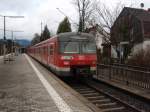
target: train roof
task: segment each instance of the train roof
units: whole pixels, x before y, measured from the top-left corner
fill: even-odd
[[[58,38],[58,41],[95,41],[95,39],[93,35],[88,33],[73,32],[68,32],[64,33],[61,33],[50,38],[35,45],[33,46],[36,47],[49,42],[49,41],[53,39]]]
[[[88,33],[84,33],[74,32],[67,32],[65,33],[61,33],[57,35],[58,39],[58,41],[70,41],[68,40],[77,41],[84,41],[82,40],[94,41],[95,39],[93,35]]]

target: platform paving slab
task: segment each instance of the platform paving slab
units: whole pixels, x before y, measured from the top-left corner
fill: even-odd
[[[0,59],[0,93],[2,94],[0,100],[0,111],[3,112],[33,112],[31,111],[38,112],[58,112],[58,110],[56,106],[47,93],[47,92],[43,87],[38,78],[34,72],[29,65],[27,61],[24,57],[25,56],[18,56],[14,62],[4,64],[2,59],[1,61]]]
[[[59,108],[58,107],[52,97],[50,96],[45,88],[37,76],[37,75],[27,60],[27,59],[24,53],[23,55],[15,56],[15,61],[9,62],[11,63],[6,63],[4,64],[2,59],[0,59],[0,112],[60,112]],[[77,93],[69,91],[68,86],[61,84],[64,82],[58,82],[58,80],[55,76],[51,76],[51,73],[39,64],[32,59],[30,58],[37,68],[45,78],[56,91],[68,105],[71,109],[71,111],[76,112],[96,112],[97,109],[94,110],[94,109],[93,105],[92,105],[81,98],[77,97]]]

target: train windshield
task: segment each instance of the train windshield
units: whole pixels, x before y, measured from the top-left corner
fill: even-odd
[[[79,43],[77,42],[61,42],[60,47],[60,52],[63,53],[79,53]]]
[[[83,42],[82,41],[81,46],[82,53],[96,53],[96,47],[95,43],[89,42]]]
[[[79,42],[73,42],[67,41],[69,42],[60,42],[60,52],[63,53],[67,53],[68,55],[68,53],[72,54],[76,54],[81,53],[79,54],[84,53],[88,53],[88,54],[92,53],[96,53],[96,46],[94,42],[89,42],[85,41]]]

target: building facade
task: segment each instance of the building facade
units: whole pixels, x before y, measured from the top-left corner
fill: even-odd
[[[125,7],[120,14],[114,23],[111,29],[111,42],[113,46],[115,46],[118,52],[118,56],[120,59],[124,59],[128,58],[129,55],[133,53],[130,52],[133,52],[134,46],[137,46],[139,43],[142,48],[143,45],[141,46],[142,43],[145,43],[145,41],[149,41],[150,39],[150,9],[146,10],[142,9],[138,9],[134,8]]]

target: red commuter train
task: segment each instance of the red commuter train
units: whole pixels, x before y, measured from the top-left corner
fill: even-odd
[[[84,75],[90,75],[94,73],[95,73],[96,67],[96,48],[95,39],[92,35],[87,33],[82,33],[68,32],[66,33],[62,33],[57,35],[28,48],[27,53],[28,51],[28,54],[40,62],[48,67],[59,76],[63,76]]]

